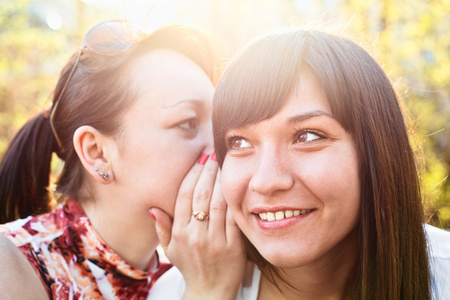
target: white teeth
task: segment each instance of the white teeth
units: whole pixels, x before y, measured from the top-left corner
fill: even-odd
[[[275,220],[275,216],[274,213],[270,212],[267,212],[267,219],[265,220],[269,221],[273,221]]]
[[[267,215],[264,211],[264,213],[260,213],[259,215],[261,219],[266,220],[267,220]]]
[[[281,220],[287,218],[289,218],[305,214],[311,211],[312,211],[312,209],[308,209],[306,210],[291,210],[272,212],[267,212],[259,213],[260,218],[264,221],[270,221]]]
[[[281,220],[285,218],[284,212],[283,211],[279,211],[275,213],[275,219],[277,220]]]

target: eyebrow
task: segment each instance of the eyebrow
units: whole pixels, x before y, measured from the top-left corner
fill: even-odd
[[[287,119],[287,123],[290,124],[296,123],[312,118],[316,117],[325,116],[336,120],[334,116],[333,115],[329,113],[324,111],[316,110],[317,111],[313,111],[297,115],[290,117]]]
[[[163,108],[171,108],[180,105],[184,103],[192,104],[199,107],[203,105],[204,101],[203,101],[196,99],[183,99],[179,101],[176,101],[175,103],[164,105]]]

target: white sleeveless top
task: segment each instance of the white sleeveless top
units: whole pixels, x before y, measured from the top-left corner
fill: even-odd
[[[433,294],[431,299],[438,300],[446,300],[450,299],[450,233],[432,226],[425,224],[424,228],[428,244],[430,272],[431,272],[432,288]],[[175,300],[182,300],[185,287],[185,282],[181,273],[176,267],[173,267],[159,278],[151,290],[147,300],[156,300],[160,299]],[[255,266],[254,270],[251,285],[240,288],[236,300],[257,300],[261,273],[259,269]]]

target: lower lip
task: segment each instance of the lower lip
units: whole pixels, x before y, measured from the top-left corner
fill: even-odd
[[[293,226],[298,223],[302,221],[312,215],[315,211],[315,210],[309,212],[302,215],[292,217],[280,220],[270,221],[266,221],[262,220],[259,216],[255,214],[254,217],[256,221],[258,226],[263,230],[275,230],[284,229]]]

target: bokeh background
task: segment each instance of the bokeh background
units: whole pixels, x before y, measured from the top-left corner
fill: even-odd
[[[28,118],[50,105],[52,90],[62,67],[71,55],[81,46],[84,33],[95,24],[103,20],[120,18],[131,20],[143,30],[150,31],[160,25],[171,22],[192,24],[204,27],[213,33],[221,43],[226,58],[230,58],[251,39],[273,28],[289,25],[312,25],[334,30],[350,36],[368,50],[383,67],[402,96],[412,120],[412,129],[416,134],[412,140],[417,153],[422,155],[424,163],[421,175],[423,187],[425,214],[429,223],[442,228],[450,228],[450,137],[450,0],[159,0],[0,0],[0,158],[12,137]]]

